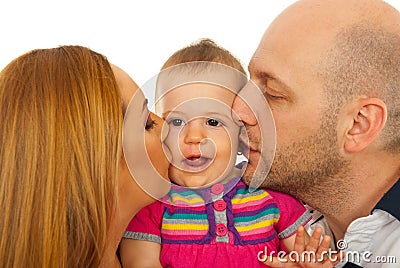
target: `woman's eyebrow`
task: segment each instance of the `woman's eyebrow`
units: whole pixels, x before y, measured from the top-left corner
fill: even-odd
[[[144,101],[142,109],[143,112],[147,107],[148,103],[148,99],[146,98]]]

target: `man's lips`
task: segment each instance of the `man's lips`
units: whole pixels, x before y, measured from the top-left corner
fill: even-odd
[[[244,155],[248,154],[250,152],[256,152],[260,151],[255,148],[257,147],[253,144],[246,138],[241,135],[242,136],[239,136],[240,149]]]
[[[242,141],[241,142],[239,148],[240,152],[242,152],[245,157],[248,159],[250,154],[257,153],[260,151],[256,149],[256,147],[251,144],[248,144]]]
[[[251,148],[248,148],[245,152],[244,150],[243,154],[250,162],[250,159],[252,155],[256,155],[260,153],[259,151],[250,147]]]

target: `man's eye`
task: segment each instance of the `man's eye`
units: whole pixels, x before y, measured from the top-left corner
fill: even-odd
[[[271,100],[281,100],[282,98],[281,96],[277,96],[267,93],[269,92],[264,92],[265,97]]]
[[[280,100],[285,99],[284,97],[279,94],[275,93],[275,90],[271,89],[268,85],[268,82],[263,82],[259,87],[261,90],[266,99],[273,100]]]
[[[284,98],[283,96],[274,94],[271,94],[269,90],[266,88],[267,89],[263,90],[263,93],[266,98],[270,100],[283,100]]]
[[[213,126],[215,127],[218,126],[222,126],[223,124],[219,121],[215,119],[211,119],[213,118],[209,119],[206,121],[207,126],[208,125]]]
[[[185,124],[186,123],[182,120],[180,119],[174,119],[170,121],[169,124],[172,124],[174,126],[184,126]]]

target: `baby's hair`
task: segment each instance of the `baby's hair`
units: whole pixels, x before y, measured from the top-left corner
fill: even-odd
[[[212,40],[208,38],[204,38],[196,41],[172,54],[163,65],[157,79],[155,92],[156,106],[157,113],[157,102],[166,92],[180,84],[192,81],[206,81],[222,85],[234,92],[238,92],[247,82],[247,75],[240,61],[227,50],[217,44]]]
[[[212,40],[208,38],[203,38],[194,42],[188,46],[181,49],[177,51],[172,55],[168,59],[164,64],[161,69],[162,70],[166,69],[169,67],[185,63],[197,61],[209,62],[213,62],[223,64],[231,67],[237,70],[246,75],[246,73],[240,61],[227,50],[220,46]]]

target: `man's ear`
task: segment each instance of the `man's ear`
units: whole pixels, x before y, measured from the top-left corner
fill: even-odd
[[[347,152],[357,152],[362,150],[370,144],[379,134],[384,127],[387,117],[387,108],[385,103],[381,99],[375,98],[364,98],[356,101],[352,107],[352,111],[347,115],[352,116],[348,129],[346,131],[344,147]]]

